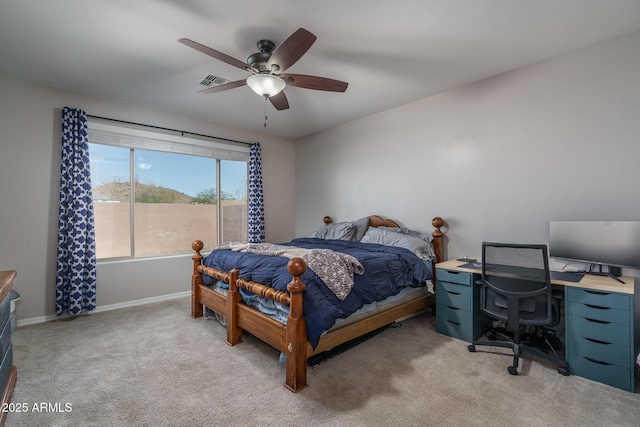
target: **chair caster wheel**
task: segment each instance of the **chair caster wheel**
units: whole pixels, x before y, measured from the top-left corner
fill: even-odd
[[[570,375],[570,371],[569,371],[568,367],[567,367],[562,366],[558,368],[558,373],[564,376],[568,376]]]
[[[468,346],[468,351],[471,352],[476,352],[476,349],[474,345],[472,344]]]
[[[517,368],[513,366],[509,366],[508,369],[509,374],[514,375],[518,375],[518,373]]]

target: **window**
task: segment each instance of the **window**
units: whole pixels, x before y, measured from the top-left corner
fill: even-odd
[[[247,192],[248,178],[248,147],[190,138],[89,121],[89,146],[94,204],[97,259],[139,258],[192,253],[191,244],[196,238],[204,241],[206,250],[227,241],[246,241],[248,232]]]

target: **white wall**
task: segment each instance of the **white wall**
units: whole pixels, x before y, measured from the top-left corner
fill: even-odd
[[[15,304],[18,321],[53,315],[55,311],[55,286],[61,127],[61,109],[66,106],[85,109],[88,114],[195,132],[244,141],[259,140],[262,144],[265,199],[266,236],[269,241],[284,241],[294,236],[294,141],[150,110],[0,78],[0,270],[18,270],[14,288],[23,297]],[[142,261],[99,264],[97,300],[98,308],[130,301],[189,291],[192,264],[189,256]]]
[[[408,227],[430,232],[432,216],[442,216],[448,223],[448,257],[479,256],[482,240],[548,243],[548,220],[556,219],[640,220],[639,169],[640,149],[640,32],[456,89],[391,110],[357,120],[298,141],[296,145],[296,236],[308,235],[320,222],[323,215],[331,215],[339,222],[377,213],[398,220]],[[624,274],[638,274],[633,270]]]
[[[640,199],[638,195],[640,144],[640,84],[640,32],[390,110],[294,142],[289,140],[0,78],[0,270],[17,269],[15,289],[23,295],[17,306],[18,319],[30,319],[54,314],[56,241],[60,145],[60,116],[63,105],[82,108],[91,114],[248,141],[262,141],[268,242],[309,234],[327,214],[343,221],[375,213],[396,219],[408,227],[430,232],[432,216],[442,216],[448,223],[448,257],[478,256],[482,240],[546,241],[549,219],[640,219]],[[98,271],[98,306],[103,306],[189,290],[190,259],[178,257],[164,260],[101,264]]]

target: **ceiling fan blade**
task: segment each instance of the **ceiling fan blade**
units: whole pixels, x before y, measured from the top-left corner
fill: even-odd
[[[270,97],[269,96],[269,100],[272,104],[277,110],[284,110],[289,108],[289,104],[287,99],[283,91],[282,91],[277,94]]]
[[[246,85],[246,79],[242,79],[244,80],[240,80],[232,82],[227,83],[198,91],[198,93],[207,94],[209,94],[219,92],[230,89]]]
[[[287,86],[292,86],[323,91],[342,92],[346,91],[348,84],[347,82],[321,77],[308,75],[294,74],[283,74],[279,76],[286,81]]]
[[[198,51],[221,61],[233,66],[250,72],[257,73],[258,71],[244,62],[204,45],[186,38],[180,38],[178,41],[183,44],[192,48]]]
[[[301,58],[316,40],[316,36],[303,28],[300,28],[290,36],[273,52],[267,63],[267,68],[269,71],[273,70],[272,66],[275,65],[279,67],[277,71],[282,72],[291,66]]]

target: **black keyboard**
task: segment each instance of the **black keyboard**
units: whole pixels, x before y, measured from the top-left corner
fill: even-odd
[[[551,270],[551,280],[558,280],[572,282],[579,282],[583,279],[583,274],[581,273],[561,271],[555,271]]]

